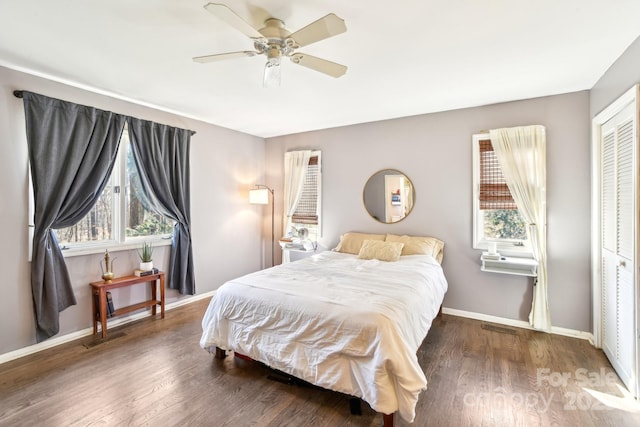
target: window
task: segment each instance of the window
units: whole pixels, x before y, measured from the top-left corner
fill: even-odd
[[[320,223],[319,219],[321,186],[321,164],[319,151],[314,151],[309,161],[301,195],[297,205],[296,210],[292,216],[292,224],[296,229],[305,228],[309,231],[308,240],[317,241],[320,235]]]
[[[175,222],[161,215],[151,211],[149,202],[143,193],[138,172],[133,157],[133,151],[130,146],[127,126],[126,124],[121,137],[118,155],[109,181],[93,209],[78,223],[70,227],[54,230],[60,246],[70,252],[90,253],[94,249],[125,245],[129,243],[139,245],[141,241],[147,241],[163,239],[171,236]]]
[[[525,222],[519,212],[503,176],[488,134],[473,135],[473,159],[474,193],[473,197],[474,213],[473,247],[477,249],[487,249],[489,242],[496,242],[501,252],[530,252]]]

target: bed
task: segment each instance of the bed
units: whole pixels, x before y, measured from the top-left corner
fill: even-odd
[[[217,290],[208,307],[202,321],[201,347],[211,352],[230,350],[315,385],[363,399],[376,411],[385,414],[385,425],[392,425],[394,412],[410,423],[415,419],[415,406],[420,392],[426,389],[426,379],[415,355],[441,306],[447,287],[441,264],[443,243],[436,239],[423,237],[345,233],[335,250],[322,252],[301,260],[263,270],[231,280]]]

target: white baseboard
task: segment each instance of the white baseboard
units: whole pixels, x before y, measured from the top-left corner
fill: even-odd
[[[64,335],[51,338],[45,341],[0,355],[0,364],[42,351],[93,334],[93,326]],[[174,302],[165,305],[165,311],[169,310],[207,298],[211,298],[215,294],[215,290],[209,292],[180,299]],[[107,327],[110,328],[126,324],[150,316],[148,310],[130,315],[108,320]]]
[[[4,363],[60,345],[93,334],[93,327],[89,327],[78,331],[61,336],[52,338],[42,342],[7,353],[0,355],[0,364]],[[505,318],[443,307],[443,313],[451,315],[526,329],[533,330],[528,322],[519,320]],[[207,298],[212,298],[216,290],[180,299],[176,301],[165,305],[165,311],[169,310]],[[580,331],[558,327],[551,327],[551,333],[559,335],[589,340],[593,345],[593,333]],[[110,328],[126,324],[150,316],[146,311],[108,321],[108,327]]]
[[[443,307],[443,313],[456,316],[494,323],[531,330],[534,330],[529,323],[525,321],[505,318],[478,313],[448,308]],[[564,336],[588,340],[593,344],[593,333],[576,330],[552,326],[551,333]]]

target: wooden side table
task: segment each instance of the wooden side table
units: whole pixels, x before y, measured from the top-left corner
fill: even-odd
[[[109,283],[102,281],[98,281],[90,283],[92,290],[92,303],[93,333],[97,336],[97,327],[99,322],[101,324],[102,338],[106,338],[107,334],[107,306],[106,295],[107,291],[117,288],[130,286],[143,283],[150,283],[151,287],[151,298],[152,299],[115,310],[112,316],[117,316],[148,307],[151,307],[151,314],[156,316],[156,306],[160,305],[161,318],[164,318],[165,304],[165,272],[158,272],[158,273],[140,277],[134,275],[117,278],[115,278]],[[157,294],[156,283],[159,282],[160,292],[160,300],[157,299]]]

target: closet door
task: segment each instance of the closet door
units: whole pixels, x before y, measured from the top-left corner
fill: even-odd
[[[636,394],[635,373],[636,369],[635,308],[635,258],[637,237],[636,232],[637,211],[636,204],[636,167],[636,102],[629,104],[601,127],[601,187],[600,201],[601,211],[601,256],[602,314],[602,345],[605,353],[622,380],[632,393]]]

